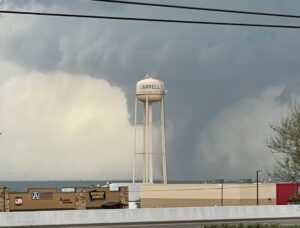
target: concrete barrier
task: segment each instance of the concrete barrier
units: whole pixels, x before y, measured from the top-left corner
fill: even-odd
[[[250,219],[267,219],[278,218],[282,219],[287,218],[300,218],[300,205],[290,205],[286,206],[240,206],[222,207],[178,208],[160,208],[138,209],[131,210],[129,209],[99,210],[58,211],[47,211],[25,212],[0,212],[0,227],[15,226],[15,227],[57,225],[86,225],[111,224],[142,223],[180,221],[186,222],[193,221],[214,221]]]

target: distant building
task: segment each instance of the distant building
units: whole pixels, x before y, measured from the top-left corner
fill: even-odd
[[[47,210],[78,210],[104,208],[128,208],[128,187],[117,187],[114,192],[110,187],[81,187],[79,188],[64,188],[60,190],[53,188],[31,188],[26,192],[10,192],[9,189],[0,189],[0,211],[24,211]]]
[[[226,184],[171,184],[165,185],[161,184],[151,185],[140,185],[140,201],[142,208],[165,207],[190,207],[213,206],[229,206],[252,205],[256,205],[257,201],[257,191],[256,184]],[[259,205],[276,205],[276,184],[270,183],[261,183],[259,186]]]

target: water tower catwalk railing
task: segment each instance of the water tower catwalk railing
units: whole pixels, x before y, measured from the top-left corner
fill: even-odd
[[[153,183],[154,178],[153,161],[153,102],[160,102],[160,123],[161,141],[162,169],[163,183],[167,184],[167,166],[166,145],[165,122],[164,100],[165,90],[164,84],[162,81],[155,79],[154,75],[146,75],[145,79],[138,82],[136,86],[135,113],[134,123],[135,127],[135,144],[133,160],[133,183],[136,179],[136,167],[137,155],[142,154],[143,158],[143,183]],[[142,153],[137,153],[137,123],[138,105],[138,101],[144,102],[144,109],[143,113],[144,119],[143,145],[143,149]]]

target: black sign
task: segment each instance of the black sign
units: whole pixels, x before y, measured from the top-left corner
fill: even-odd
[[[90,191],[89,193],[90,199],[91,201],[98,200],[105,200],[105,191],[98,191],[94,190],[96,191]]]

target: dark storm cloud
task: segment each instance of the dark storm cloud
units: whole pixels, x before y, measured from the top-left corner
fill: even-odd
[[[172,137],[169,141],[169,163],[170,179],[203,179],[218,175],[222,178],[244,178],[237,173],[222,177],[224,167],[221,163],[204,175],[207,168],[203,160],[200,167],[195,161],[195,156],[199,157],[206,151],[199,151],[198,146],[199,135],[207,124],[211,121],[223,110],[248,97],[256,96],[269,87],[278,86],[286,86],[282,96],[299,90],[300,31],[294,30],[207,26],[106,21],[20,16],[16,16],[13,20],[19,21],[18,28],[10,30],[5,36],[0,38],[1,56],[29,69],[36,69],[40,71],[64,71],[75,74],[85,73],[96,77],[102,76],[113,85],[121,87],[127,97],[129,114],[133,115],[134,88],[135,82],[143,77],[146,72],[156,72],[165,83],[169,92],[167,98],[167,108],[168,120],[172,126]],[[49,11],[70,12],[113,15],[186,19],[238,21],[265,23],[290,23],[295,24],[295,20],[288,20],[238,15],[214,14],[210,13],[155,9],[147,9],[109,4],[91,3],[76,1],[28,1],[22,4],[12,1],[15,4],[5,2],[11,7],[40,8]],[[299,1],[225,1],[220,2],[210,1],[185,1],[186,4],[221,8],[264,11],[284,13],[299,14],[296,10],[300,7]],[[253,165],[246,162],[242,164],[246,171],[251,170]],[[168,1],[172,3],[182,3],[182,1]]]

